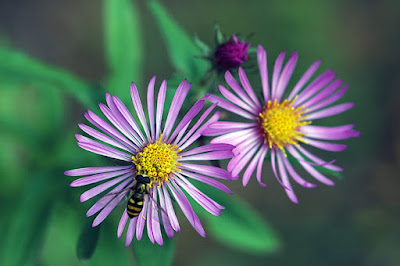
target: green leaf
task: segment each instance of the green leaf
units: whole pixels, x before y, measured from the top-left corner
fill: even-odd
[[[0,265],[28,265],[33,264],[37,254],[43,243],[45,230],[47,226],[50,212],[52,208],[53,198],[52,192],[58,189],[50,181],[50,175],[45,173],[31,174],[29,181],[22,190],[22,195],[18,200],[19,202],[14,213],[10,214],[9,219],[9,227],[6,234],[2,236],[2,240],[3,244],[0,253]]]
[[[47,84],[47,86],[43,86],[43,89],[55,88],[60,89],[64,92],[69,94],[74,97],[84,105],[87,107],[94,107],[97,103],[100,95],[96,94],[96,89],[86,83],[73,75],[63,70],[40,62],[22,53],[5,48],[0,48],[0,76],[2,80],[6,79],[10,82],[15,82],[28,84],[32,82],[37,83]]]
[[[152,1],[147,1],[147,3],[153,16],[157,22],[161,33],[165,39],[170,58],[173,64],[178,71],[191,81],[199,81],[206,72],[209,67],[208,63],[203,60],[195,57],[201,55],[201,51],[196,46],[192,40],[174,20],[164,7],[156,0],[150,0]]]
[[[218,203],[226,207],[222,212],[220,217],[214,216],[205,211],[201,207],[197,208],[199,212],[205,219],[207,223],[207,234],[213,237],[218,241],[223,244],[243,252],[260,255],[277,251],[281,244],[279,238],[272,228],[251,205],[239,197],[233,195],[229,195],[222,192],[208,189],[202,189],[204,184],[195,184],[203,191]],[[196,203],[195,207],[199,206]]]
[[[147,231],[145,228],[142,239],[138,242],[135,238],[132,244],[134,250],[134,254],[137,261],[137,265],[142,266],[142,265],[151,266],[156,266],[160,265],[167,266],[172,264],[174,254],[175,244],[175,238],[169,239],[163,232],[163,239],[164,243],[163,246],[159,246],[156,242],[155,244],[151,243],[147,235]]]
[[[139,25],[139,20],[140,16],[135,1],[129,0],[103,0],[103,9],[105,21],[105,49],[106,61],[110,72],[106,80],[107,88],[109,92],[118,96],[126,103],[129,98],[129,87],[132,81],[139,85],[142,74],[142,56],[143,52],[141,36],[141,31]]]
[[[98,242],[101,225],[94,227],[92,227],[92,219],[85,219],[85,221],[83,224],[81,232],[78,240],[77,249],[77,257],[81,260],[85,260],[90,259],[93,255],[96,249]]]

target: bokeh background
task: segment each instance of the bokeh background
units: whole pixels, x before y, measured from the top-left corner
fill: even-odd
[[[323,59],[320,71],[332,68],[350,87],[343,100],[356,102],[355,108],[328,121],[329,125],[353,123],[362,134],[360,138],[347,141],[349,148],[338,154],[320,153],[327,159],[337,158],[337,163],[345,168],[344,177],[335,187],[320,186],[311,190],[294,185],[301,204],[292,204],[271,174],[271,169],[266,166],[263,180],[269,185],[263,189],[253,179],[244,190],[239,180],[228,184],[233,191],[255,207],[274,229],[282,242],[278,251],[267,254],[255,255],[228,248],[209,237],[203,239],[186,223],[178,237],[173,265],[400,265],[400,195],[399,191],[400,131],[399,115],[400,85],[400,6],[397,0],[305,1],[208,0],[198,1],[170,0],[162,2],[173,17],[190,34],[196,33],[205,43],[213,44],[213,26],[217,21],[225,34],[255,34],[250,40],[254,47],[260,42],[268,52],[270,70],[272,61],[282,51],[299,51],[299,61],[294,76],[299,77],[313,61]],[[131,250],[125,249],[123,240],[117,240],[115,224],[106,222],[100,235],[98,248],[90,261],[79,262],[76,256],[76,246],[85,213],[90,204],[79,204],[79,194],[84,190],[68,188],[70,180],[62,172],[72,167],[79,167],[96,156],[78,149],[72,136],[79,131],[76,123],[83,121],[84,107],[72,97],[38,89],[40,84],[23,84],[8,81],[6,77],[0,75],[0,232],[3,236],[0,247],[3,252],[18,252],[7,248],[8,243],[23,245],[24,255],[30,254],[33,259],[24,263],[40,265],[74,265],[78,263],[104,265],[115,263],[131,264],[134,256]],[[97,1],[1,0],[0,5],[0,45],[21,51],[47,64],[65,69],[84,80],[100,84],[106,73],[104,51],[102,5]],[[143,48],[141,52],[143,59],[141,87],[155,74],[159,80],[171,77],[174,73],[162,35],[144,1],[138,1]],[[73,164],[63,165],[62,155],[55,157],[53,147],[58,141],[74,150],[64,156],[77,156]],[[40,241],[40,252],[31,253],[31,246],[18,239],[19,234],[28,234],[30,238]],[[53,176],[54,182],[40,179],[50,165],[55,165],[60,172]],[[22,195],[33,195],[22,203],[29,207],[25,213],[18,212]],[[45,221],[32,219],[39,224],[26,227],[23,223],[38,216],[50,217]],[[32,144],[29,140],[36,135],[44,135],[39,141]],[[45,111],[44,106],[50,106],[54,112]],[[35,209],[36,204],[50,208]],[[6,131],[6,124],[16,126]],[[31,190],[41,190],[49,193],[36,193]],[[63,131],[54,131],[54,127],[62,127]],[[70,134],[68,139],[62,132]]]

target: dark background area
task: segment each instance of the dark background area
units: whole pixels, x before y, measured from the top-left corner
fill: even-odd
[[[337,163],[345,168],[344,180],[338,180],[335,187],[320,186],[311,190],[294,185],[300,202],[297,206],[288,200],[283,190],[271,174],[271,167],[265,167],[263,179],[269,186],[263,189],[253,178],[245,189],[239,180],[229,185],[231,189],[252,204],[275,229],[282,241],[282,246],[277,253],[257,256],[226,248],[210,238],[202,238],[182,219],[183,228],[179,234],[174,265],[262,265],[400,265],[400,195],[399,191],[400,131],[399,115],[400,61],[400,5],[398,1],[321,1],[315,0],[297,1],[213,0],[195,1],[173,0],[163,2],[173,16],[188,33],[196,33],[206,43],[213,44],[213,24],[217,21],[224,33],[255,34],[251,39],[254,48],[259,42],[267,49],[270,71],[274,59],[283,49],[289,53],[296,50],[300,53],[294,77],[299,77],[313,61],[322,58],[321,71],[331,68],[338,73],[338,77],[349,83],[349,89],[343,100],[357,103],[353,109],[328,121],[332,125],[355,123],[362,137],[345,142],[350,148],[339,154],[319,153],[327,159],[337,159]],[[24,52],[49,64],[65,68],[79,76],[94,83],[100,83],[105,72],[103,53],[102,16],[100,1],[43,1],[21,1],[1,0],[0,5],[0,43]],[[68,204],[59,206],[63,214],[54,214],[46,232],[42,258],[37,259],[39,265],[52,265],[56,262],[52,253],[62,254],[58,265],[70,265],[75,262],[75,245],[80,225],[84,208],[77,209],[79,191],[74,189]],[[173,72],[162,37],[146,6],[139,1],[144,47],[144,83],[138,85],[144,89],[147,81],[155,74],[159,80],[171,77]],[[23,146],[6,144],[11,140],[3,138],[0,165],[2,210],[10,210],[20,194],[22,185],[29,177],[29,169],[24,168]],[[116,240],[115,228],[101,234],[99,247],[94,256],[109,256],[103,263],[112,262],[115,254],[107,248],[107,241],[120,241],[120,249],[125,249],[122,240]],[[81,119],[84,109],[71,99],[66,99],[65,124],[72,130]],[[22,117],[30,110],[18,95],[8,94],[3,101],[13,100]],[[21,162],[21,169],[9,169],[12,161]],[[7,224],[7,215],[2,213],[0,227]],[[67,178],[61,173],[56,179]]]

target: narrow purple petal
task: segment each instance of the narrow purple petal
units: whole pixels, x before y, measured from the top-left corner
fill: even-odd
[[[167,142],[170,143],[171,143],[178,134],[180,132],[186,127],[186,125],[190,124],[190,123],[195,116],[199,113],[204,106],[204,100],[198,100],[194,105],[186,114],[181,120],[177,127],[176,127],[174,131],[171,135]]]
[[[257,180],[261,186],[266,187],[267,185],[261,182],[262,168],[265,157],[269,149],[267,145],[265,143],[260,150],[261,153],[258,161],[256,177],[257,177]]]
[[[262,107],[254,91],[251,86],[249,81],[242,67],[239,67],[239,77],[243,87],[247,94],[252,100],[254,104],[253,106],[257,108],[257,110],[261,110],[262,108]]]
[[[213,177],[214,178],[218,178],[222,179],[231,180],[232,178],[231,174],[225,170],[221,168],[213,166],[205,165],[192,164],[186,163],[182,163],[182,164],[179,168],[183,169],[197,173]]]
[[[234,113],[245,118],[247,118],[253,120],[255,119],[255,116],[240,108],[236,105],[221,98],[217,96],[210,94],[206,94],[205,98],[210,101],[218,104],[218,106],[224,109]]]
[[[255,170],[258,163],[263,152],[263,145],[258,151],[256,155],[253,158],[243,175],[242,183],[244,187],[247,186],[251,176]]]
[[[140,143],[137,138],[136,138],[132,136],[137,135],[135,131],[130,131],[124,126],[123,122],[124,120],[122,116],[121,115],[118,119],[115,115],[108,107],[101,103],[98,105],[103,113],[112,124],[131,141],[134,143],[135,151],[140,145]],[[110,102],[111,104],[111,99]]]
[[[337,105],[312,113],[307,115],[307,120],[314,120],[322,118],[339,114],[346,111],[350,109],[354,106],[354,103],[345,103]]]
[[[205,129],[208,128],[209,124],[210,124],[217,121],[218,120],[220,115],[220,111],[218,111],[206,122],[194,133],[190,137],[187,141],[183,142],[183,140],[179,143],[184,143],[181,145],[182,144],[178,144],[178,146],[180,150],[184,150],[200,137]],[[197,122],[193,127],[192,129],[196,127],[197,126]],[[187,135],[191,134],[191,130],[190,130]],[[199,119],[198,123],[200,121]]]
[[[251,129],[246,129],[233,132],[223,135],[220,136],[215,138],[210,141],[211,144],[222,143],[228,143],[236,146],[239,143],[246,139],[248,140],[257,138],[259,129],[253,128],[249,128]]]
[[[158,212],[158,206],[156,205],[157,195],[157,190],[155,189],[153,189],[152,194],[152,201],[150,210],[151,212],[151,218],[148,222],[148,225],[150,222],[151,226],[152,232],[154,239],[158,244],[162,246],[163,245],[163,241],[160,228],[160,224]]]
[[[295,148],[299,149],[298,150],[311,160],[319,164],[323,164],[325,168],[330,169],[336,171],[343,171],[343,168],[340,167],[332,164],[327,164],[329,163],[325,161],[312,154],[302,147],[300,146],[299,146]]]
[[[101,184],[86,191],[87,192],[82,193],[80,197],[80,201],[83,202],[103,192],[113,186],[123,181],[132,175],[129,173]]]
[[[298,204],[298,200],[293,190],[288,177],[285,167],[282,161],[283,159],[281,158],[285,156],[284,155],[282,151],[278,151],[277,158],[279,171],[282,178],[282,181],[284,185],[287,189],[285,189],[285,191],[291,201],[297,204]]]
[[[158,194],[160,201],[160,207],[162,208],[161,215],[162,220],[165,232],[169,238],[172,238],[174,234],[174,231],[172,227],[169,219],[166,205],[161,187],[157,187]]]
[[[231,190],[226,186],[218,181],[212,178],[205,176],[193,173],[183,170],[181,170],[181,174],[186,176],[190,178],[204,183],[214,187],[223,191],[227,193],[232,194]]]
[[[90,127],[83,124],[78,124],[78,125],[84,132],[93,137],[101,141],[113,146],[124,150],[128,152],[134,152],[134,151],[128,148],[111,138]]]
[[[131,243],[133,239],[135,232],[136,226],[137,228],[138,217],[134,217],[136,218],[130,220],[126,236],[126,240],[125,245],[127,248]]]
[[[267,56],[266,52],[262,46],[258,45],[257,53],[257,57],[261,79],[263,92],[264,98],[264,103],[268,102],[269,98],[270,100],[269,91],[270,91],[268,74],[267,63]]]
[[[321,60],[317,60],[319,61],[314,62],[309,68],[303,75],[293,89],[289,95],[288,100],[292,100],[298,93],[313,75],[318,68],[321,62]]]
[[[120,238],[124,230],[126,223],[128,219],[128,217],[127,210],[125,209],[122,215],[118,226],[117,233],[117,237]]]
[[[124,192],[122,192],[113,199],[108,204],[96,217],[93,222],[92,226],[94,227],[100,224],[111,212],[123,198],[124,197],[126,193]]]
[[[89,110],[88,111],[85,115],[84,115],[87,120],[101,130],[128,148],[129,148],[135,152],[136,148],[129,140],[113,127],[108,123]]]
[[[225,74],[225,79],[228,84],[237,95],[246,103],[250,106],[254,106],[254,104],[251,100],[246,94],[242,88],[238,83],[236,80],[229,71],[226,71]]]
[[[319,139],[332,140],[338,140],[347,139],[353,137],[357,137],[361,134],[357,131],[353,129],[354,125],[347,125],[335,127],[330,127],[314,126],[308,125],[300,128],[300,133],[305,133],[307,137]]]
[[[256,110],[256,106],[251,106],[247,104],[240,99],[231,92],[221,85],[218,85],[219,90],[221,93],[227,100],[243,109],[255,115],[256,115],[260,112],[258,112],[258,107]]]
[[[306,110],[305,114],[307,114],[320,109],[329,105],[335,102],[341,98],[346,93],[348,86],[348,84],[345,84],[342,88],[327,99],[324,100],[314,105],[309,107],[308,110]]]
[[[281,71],[283,63],[285,57],[285,53],[283,50],[278,56],[275,62],[273,73],[272,82],[271,99],[273,100],[277,98],[277,87]]]
[[[172,181],[167,183],[167,184],[178,204],[182,210],[184,214],[195,230],[203,237],[205,237],[205,232],[201,224],[199,219],[195,213],[194,212],[188,200],[185,195],[180,189],[178,185],[173,181],[175,180],[170,180]],[[173,183],[174,187],[172,185]]]
[[[177,145],[182,138],[186,132],[190,124],[189,122],[187,125],[186,123],[186,126],[181,129],[183,130],[180,130],[177,136],[174,140],[173,145]]]
[[[234,132],[242,129],[253,128],[257,126],[257,123],[239,123],[235,122],[217,121],[217,122],[210,124],[210,126],[204,131],[202,135],[205,136],[214,136],[221,135]]]
[[[163,134],[165,139],[169,139],[169,136],[171,132],[177,117],[180,111],[182,105],[189,91],[191,84],[187,84],[187,80],[185,78],[178,87],[171,104],[167,117],[164,128]]]
[[[207,211],[212,214],[216,216],[220,216],[221,212],[221,209],[224,209],[224,207],[220,205],[210,198],[203,193],[195,187],[188,181],[181,176],[178,176],[180,177],[173,180],[188,193],[195,201]]]
[[[114,103],[117,110],[114,110],[115,113],[119,112],[125,120],[129,126],[127,127],[132,131],[136,132],[139,137],[140,137],[142,143],[143,142],[146,140],[141,130],[135,120],[132,116],[128,109],[125,105],[118,97],[114,96],[113,95],[112,99]]]
[[[256,145],[245,154],[247,155],[242,156],[242,158],[238,161],[237,165],[233,168],[232,172],[232,176],[234,176],[238,175],[247,164],[254,155],[259,148],[262,144],[260,143],[256,143],[259,145]]]
[[[347,147],[347,145],[341,144],[332,143],[310,139],[305,137],[302,137],[302,138],[306,143],[307,144],[318,148],[321,149],[329,151],[338,152],[345,150]]]
[[[143,231],[146,219],[147,210],[149,203],[149,199],[148,197],[144,197],[143,208],[141,212],[137,217],[136,230],[136,237],[139,242],[143,234]]]
[[[258,125],[257,123],[248,123],[234,122],[222,121],[218,121],[209,125],[209,128],[217,129],[221,129],[228,128],[237,130],[240,129],[244,129],[254,127]]]
[[[276,97],[278,101],[279,103],[285,91],[287,85],[292,75],[294,70],[297,63],[298,56],[297,51],[293,52],[284,68],[283,69],[278,82],[276,90]]]
[[[276,178],[279,183],[285,190],[289,190],[289,188],[284,184],[283,183],[279,177],[279,175],[277,173],[275,159],[275,157],[279,157],[278,156],[276,153],[275,149],[271,149],[271,164],[273,171],[274,174]]]
[[[336,80],[329,85],[324,89],[312,98],[308,100],[303,104],[305,108],[308,108],[313,105],[325,99],[332,94],[336,90],[339,88],[343,81],[340,79],[338,80]]]
[[[111,96],[110,94],[106,93],[106,99],[109,109],[103,107],[102,112],[107,111],[111,113],[107,118],[111,115],[115,122],[112,122],[117,128],[118,129],[128,137],[132,142],[136,144],[136,146],[141,147],[141,143],[143,142],[143,139],[140,134],[140,130],[136,124],[135,122],[134,126],[136,127],[132,127],[132,125],[127,121],[125,117],[118,108],[116,103],[119,99],[115,96]],[[100,104],[100,108],[102,108],[101,105],[103,104]]]
[[[307,163],[306,164],[306,160],[294,149],[289,149],[291,150],[288,150],[291,155],[294,156],[307,172],[308,172],[316,179],[322,183],[327,184],[325,185],[333,186],[334,184],[335,183],[320,173]]]
[[[113,172],[121,170],[125,170],[131,167],[132,166],[111,166],[107,167],[89,167],[76,169],[65,171],[64,174],[68,176],[80,176],[91,175],[101,173]]]
[[[99,182],[107,179],[122,175],[128,173],[132,175],[134,174],[131,169],[127,169],[125,170],[117,171],[113,172],[103,173],[90,176],[83,177],[73,181],[70,185],[70,186],[75,187],[83,186],[86,185]]]
[[[242,157],[246,155],[254,146],[263,144],[256,138],[245,138],[244,141],[240,142],[240,144],[236,145],[236,148],[232,151],[237,155],[228,163],[227,168],[227,170],[231,172],[233,169],[233,168],[237,166],[238,161],[242,159]]]
[[[143,110],[141,101],[138,90],[135,84],[135,83],[132,82],[131,85],[131,96],[134,107],[140,121],[145,132],[148,141],[150,138],[150,136],[146,118]]]
[[[305,180],[300,176],[299,176],[290,163],[287,158],[283,156],[282,158],[286,168],[292,178],[300,185],[304,187],[311,188],[318,186]]]
[[[213,152],[209,152],[200,154],[185,156],[179,159],[179,161],[195,161],[202,160],[200,161],[215,160],[220,160],[232,158],[234,155],[235,154],[231,151],[215,151]]]
[[[87,212],[86,215],[87,217],[91,216],[99,211],[105,207],[110,201],[116,197],[118,193],[124,193],[126,196],[130,187],[126,188],[128,184],[132,181],[132,178],[129,178],[117,186],[105,195],[98,200]]]
[[[151,140],[154,140],[155,138],[155,123],[154,98],[154,87],[156,79],[156,76],[153,76],[148,85],[147,96],[147,100],[148,114],[150,126],[151,136]]]
[[[154,244],[155,241],[152,228],[152,211],[154,207],[153,204],[152,200],[150,200],[149,203],[147,211],[147,224],[146,222],[147,229],[147,233],[150,241]]]
[[[156,120],[156,139],[158,139],[159,138],[161,133],[162,119],[164,106],[166,94],[167,86],[167,81],[165,80],[164,79],[160,87],[160,89],[158,95],[157,105]]]
[[[179,141],[178,138],[175,140],[174,145],[182,146],[181,145],[186,142],[185,141],[191,137],[193,133],[197,130],[202,123],[216,106],[216,104],[214,104],[208,108],[201,116],[195,124],[189,131],[182,140]],[[217,111],[216,113],[221,113]],[[218,120],[219,117],[215,119]],[[215,115],[214,113],[213,118]]]
[[[198,154],[206,152],[215,151],[230,151],[234,149],[235,147],[235,146],[228,144],[207,144],[209,145],[205,145],[198,147],[192,149],[184,152],[179,153],[178,155],[183,157],[186,156]]]
[[[92,143],[78,142],[78,146],[86,150],[97,154],[116,159],[130,162],[132,160],[130,155],[107,146],[99,143],[93,144]]]
[[[166,209],[168,216],[170,222],[172,227],[176,232],[180,232],[180,226],[174,210],[169,193],[167,187],[164,182],[161,187],[163,191],[163,197],[164,195]]]
[[[300,93],[298,97],[295,101],[295,106],[299,106],[301,105],[312,96],[332,81],[333,81],[337,74],[332,72],[332,70],[328,70],[322,74],[317,78]]]

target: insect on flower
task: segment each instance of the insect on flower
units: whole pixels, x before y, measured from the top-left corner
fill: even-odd
[[[249,122],[238,122],[218,121],[211,124],[203,134],[210,136],[218,136],[209,143],[227,143],[236,146],[235,151],[236,156],[228,163],[228,169],[235,178],[244,168],[243,185],[246,186],[255,170],[259,185],[266,186],[261,180],[263,162],[269,150],[271,157],[271,163],[274,174],[279,182],[285,189],[288,196],[293,202],[298,203],[298,200],[289,181],[289,175],[302,186],[311,188],[317,185],[303,179],[294,169],[287,157],[288,153],[294,157],[303,168],[317,180],[327,185],[335,185],[332,181],[319,172],[314,166],[320,166],[335,171],[342,171],[343,169],[331,163],[335,161],[326,162],[314,155],[305,148],[304,144],[328,151],[338,152],[346,149],[346,145],[328,142],[321,140],[341,140],[360,136],[360,132],[353,129],[353,124],[334,127],[327,127],[311,125],[315,120],[339,114],[353,107],[354,103],[344,103],[326,108],[341,98],[347,90],[347,84],[341,87],[342,80],[335,80],[336,74],[331,70],[326,71],[305,86],[319,66],[321,61],[314,62],[300,79],[286,98],[283,97],[297,62],[297,52],[293,53],[282,70],[285,53],[281,53],[276,60],[272,77],[272,85],[270,86],[267,67],[267,54],[263,47],[259,44],[257,54],[263,94],[261,102],[252,88],[244,71],[240,66],[238,72],[241,86],[228,70],[225,74],[225,79],[232,91],[219,84],[219,90],[226,100],[214,95],[207,95],[206,98],[226,110],[249,120]]]
[[[178,86],[164,124],[162,120],[167,87],[165,79],[162,83],[158,94],[156,107],[154,101],[155,76],[148,85],[147,96],[148,118],[144,113],[138,91],[133,82],[131,86],[131,94],[134,108],[140,122],[140,126],[119,98],[106,94],[107,105],[99,104],[101,110],[109,122],[104,120],[89,110],[84,116],[96,129],[80,123],[80,128],[94,139],[80,135],[76,135],[80,147],[91,152],[116,160],[125,161],[127,165],[122,165],[99,167],[89,167],[65,171],[66,176],[82,176],[70,184],[74,187],[84,186],[105,181],[83,193],[80,198],[82,202],[107,191],[88,211],[86,215],[91,216],[97,213],[93,226],[100,224],[130,191],[131,196],[126,208],[121,217],[116,236],[121,236],[127,223],[126,246],[129,246],[135,234],[139,241],[142,236],[144,227],[146,223],[149,239],[153,242],[163,245],[159,215],[167,236],[172,238],[175,232],[180,232],[180,227],[172,202],[173,198],[195,230],[204,238],[205,232],[184,191],[206,210],[214,215],[219,216],[223,207],[199,190],[190,180],[196,180],[212,186],[231,194],[231,190],[213,178],[232,180],[230,173],[219,167],[194,163],[200,161],[228,159],[233,157],[233,146],[229,144],[210,144],[188,149],[201,135],[202,131],[207,128],[209,124],[218,120],[220,113],[216,112],[209,117],[216,105],[212,105],[203,112],[198,119],[194,119],[203,109],[205,100],[200,98],[176,125],[178,115],[191,86],[185,80]]]

